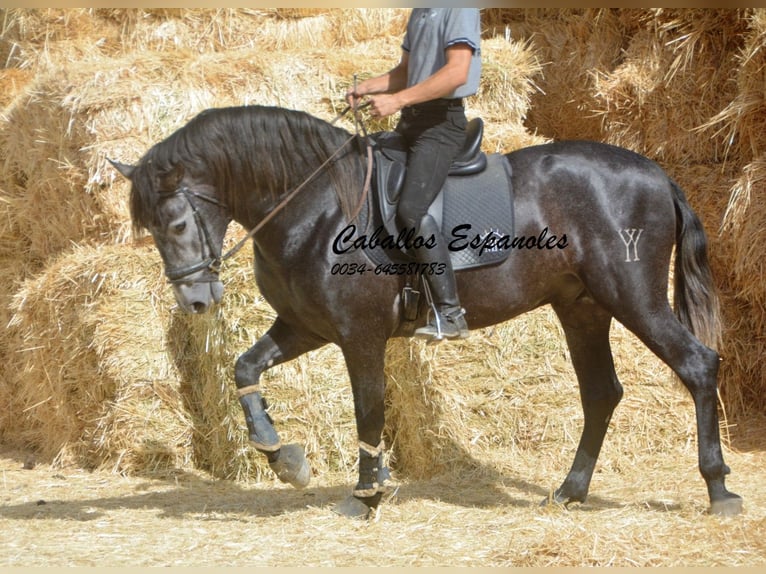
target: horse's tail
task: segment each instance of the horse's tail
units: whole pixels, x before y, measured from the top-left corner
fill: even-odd
[[[672,193],[677,216],[676,223],[676,249],[674,275],[674,304],[677,317],[704,344],[714,349],[719,347],[721,340],[721,326],[719,302],[710,267],[707,250],[707,239],[700,220],[687,202],[684,192],[676,183],[671,181]]]

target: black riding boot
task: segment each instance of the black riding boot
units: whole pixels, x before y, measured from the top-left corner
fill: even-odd
[[[424,277],[428,282],[434,307],[430,310],[428,323],[414,332],[415,337],[429,338],[429,342],[438,342],[446,338],[468,338],[469,332],[458,297],[455,275],[452,267],[447,243],[442,236],[437,223],[430,215],[426,215],[421,221],[418,234],[426,239],[432,235],[436,238],[436,245],[430,249],[423,247],[414,251],[414,255],[419,263],[429,265],[428,271],[424,272]],[[430,273],[431,269],[439,270],[443,269],[442,273]]]

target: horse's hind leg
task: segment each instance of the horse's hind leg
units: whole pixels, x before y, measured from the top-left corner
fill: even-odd
[[[275,365],[288,361],[323,345],[325,341],[297,332],[278,317],[268,332],[257,341],[253,347],[241,355],[237,361],[235,369],[235,381],[238,391],[239,401],[244,413],[251,444],[258,450],[267,456],[271,468],[283,482],[288,482],[297,488],[305,487],[310,479],[310,471],[302,447],[295,444],[283,445],[266,410],[266,403],[260,392],[259,381],[260,375],[267,369]]]
[[[566,306],[554,305],[554,309],[563,325],[573,364],[578,380],[584,416],[584,426],[571,469],[561,486],[554,493],[554,501],[566,504],[585,501],[594,469],[612,413],[621,399],[623,391],[616,375],[609,342],[611,315],[589,298],[582,298]]]
[[[731,471],[724,462],[720,440],[717,395],[717,377],[719,366],[719,354],[702,344],[692,333],[677,320],[669,305],[665,304],[660,310],[653,312],[645,307],[642,313],[630,313],[623,317],[616,315],[619,320],[634,333],[661,359],[676,373],[691,394],[695,406],[698,438],[699,469],[706,482],[713,513],[729,515],[740,513],[742,506],[742,498],[725,488],[725,477]],[[631,308],[626,304],[621,308]]]

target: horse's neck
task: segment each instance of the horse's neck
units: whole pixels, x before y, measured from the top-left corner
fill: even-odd
[[[277,259],[285,259],[297,256],[305,251],[306,247],[324,243],[327,237],[342,224],[343,217],[331,186],[315,186],[288,192],[276,200],[273,207],[262,213],[242,219],[238,217],[237,222],[250,231],[257,229],[253,237],[261,252]]]

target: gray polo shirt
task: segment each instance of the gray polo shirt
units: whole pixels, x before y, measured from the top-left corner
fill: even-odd
[[[432,75],[446,64],[445,48],[457,44],[468,44],[473,50],[467,82],[445,98],[460,98],[472,95],[478,90],[481,70],[480,37],[480,15],[478,9],[464,8],[414,8],[411,13],[401,48],[409,54],[408,67],[408,86],[414,85],[424,80]]]

